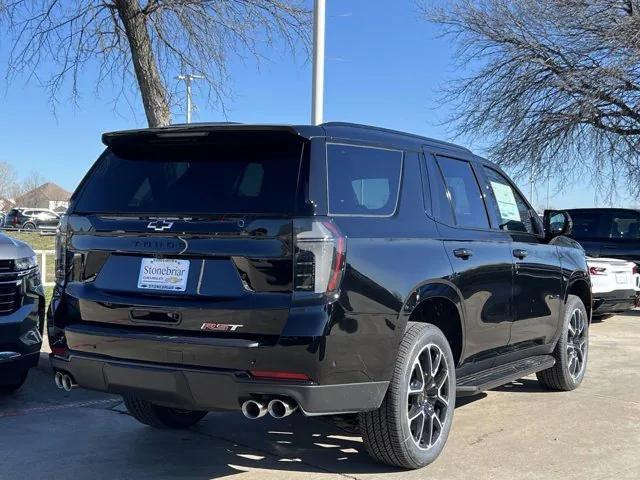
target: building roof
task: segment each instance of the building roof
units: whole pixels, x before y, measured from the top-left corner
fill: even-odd
[[[16,198],[14,204],[28,207],[31,203],[35,204],[43,200],[50,201],[68,202],[71,197],[71,193],[54,183],[48,182]]]

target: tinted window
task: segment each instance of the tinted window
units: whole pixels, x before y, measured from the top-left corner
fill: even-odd
[[[276,135],[246,135],[226,136],[215,141],[186,144],[155,144],[108,150],[101,158],[84,185],[77,201],[76,211],[87,213],[202,214],[292,214],[294,210],[302,144]]]
[[[594,239],[599,237],[598,227],[601,215],[596,213],[585,213],[569,212],[573,223],[573,226],[571,236],[577,239]]]
[[[611,215],[610,218],[608,233],[608,238],[617,239],[630,239],[635,240],[640,239],[640,220],[639,215],[632,212],[619,212]]]
[[[504,230],[523,232],[534,234],[539,233],[539,220],[531,210],[520,194],[515,190],[507,179],[500,173],[488,167],[483,167],[490,185],[495,201],[500,223],[500,228]]]
[[[427,155],[427,164],[430,184],[432,188],[432,193],[431,197],[432,201],[432,208],[434,217],[439,221],[452,226],[455,222],[453,216],[453,212],[451,204],[441,171],[431,155]]]
[[[375,215],[388,216],[393,214],[396,208],[401,174],[403,153],[399,151],[334,144],[327,144],[327,155],[329,210],[331,214],[366,215]]]
[[[464,227],[475,228],[489,228],[489,223],[484,203],[477,180],[471,166],[468,162],[441,157],[438,157],[438,162],[441,168],[443,174],[454,211],[456,224]]]

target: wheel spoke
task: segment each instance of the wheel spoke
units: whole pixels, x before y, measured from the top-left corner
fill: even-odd
[[[432,443],[434,428],[433,416],[430,416],[426,419],[424,428],[427,430],[427,445],[429,448],[432,444]]]
[[[415,420],[421,416],[424,417],[424,412],[422,408],[416,407],[415,407],[411,413],[411,410],[408,414],[408,419],[410,424],[411,423]]]
[[[436,356],[436,358],[431,360],[431,372],[430,370],[431,379],[435,379],[438,372],[440,368],[442,360],[442,352],[438,349],[435,350]]]
[[[408,391],[409,395],[414,395],[419,394],[423,392],[425,387],[425,382],[424,373],[419,357],[418,357],[414,363],[410,382]]]

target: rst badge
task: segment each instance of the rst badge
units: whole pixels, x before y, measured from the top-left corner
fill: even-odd
[[[206,322],[201,325],[201,330],[206,331],[215,331],[230,332],[234,332],[238,330],[244,326],[244,325],[231,324],[211,323]]]

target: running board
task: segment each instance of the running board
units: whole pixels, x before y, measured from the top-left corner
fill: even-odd
[[[556,360],[550,355],[541,355],[523,359],[518,361],[498,366],[488,370],[462,377],[457,380],[457,385],[456,392],[458,397],[472,396],[537,372],[554,366]]]

